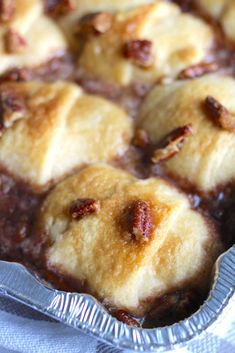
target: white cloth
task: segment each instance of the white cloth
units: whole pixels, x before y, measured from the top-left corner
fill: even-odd
[[[23,305],[17,303],[10,299],[0,296],[0,353],[11,353],[15,352],[24,353],[120,353],[121,351],[97,341],[89,336],[79,332],[44,316]],[[224,315],[225,319],[214,328],[188,344],[187,348],[182,348],[173,352],[182,353],[235,353],[235,301],[231,309]]]

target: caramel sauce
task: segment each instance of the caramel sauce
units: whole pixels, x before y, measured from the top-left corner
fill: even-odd
[[[34,222],[46,194],[38,194],[28,186],[5,172],[0,170],[0,258],[9,261],[17,261],[31,268],[42,280],[47,285],[66,291],[81,291],[86,292],[86,287],[84,283],[78,283],[54,269],[45,268],[45,251],[47,244],[40,242],[34,247],[32,232]],[[129,149],[123,157],[113,161],[113,165],[124,169],[139,178],[144,178],[157,175],[169,180],[186,192],[193,208],[213,219],[219,229],[221,239],[227,249],[235,242],[235,188],[232,184],[220,188],[207,195],[202,195],[190,185],[169,175],[164,172],[164,167],[160,166],[150,167],[149,162],[149,155],[140,148],[131,145]],[[75,58],[73,54],[66,53],[36,68],[16,68],[9,71],[0,76],[0,84],[7,81],[28,81],[37,79],[46,82],[52,82],[59,79],[72,81],[81,85],[86,92],[102,96],[120,105],[135,119],[142,101],[151,88],[151,85],[140,82],[135,83],[128,87],[121,89],[109,83],[100,81],[92,77],[84,77],[79,73],[79,69],[75,69]],[[207,293],[195,295],[195,289],[187,288],[169,293],[159,299],[150,313],[144,318],[134,318],[124,312],[103,303],[106,308],[115,316],[116,315],[119,319],[135,326],[152,327],[170,324],[186,317],[196,310],[206,297]],[[183,11],[190,12],[201,17],[213,26],[216,40],[205,62],[216,62],[218,66],[218,71],[235,76],[235,46],[226,39],[219,24],[213,21],[200,11],[192,0],[174,0],[181,6]]]

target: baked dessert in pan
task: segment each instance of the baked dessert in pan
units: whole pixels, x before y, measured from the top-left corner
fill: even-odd
[[[200,0],[192,2],[178,1],[103,1],[41,0],[29,1],[0,0],[0,159],[0,259],[23,262],[51,285],[64,290],[85,292],[94,295],[119,320],[134,326],[152,327],[172,323],[191,314],[207,296],[214,264],[219,255],[234,242],[234,230],[235,200],[234,196],[235,118],[234,92],[235,84],[232,37],[233,24],[224,26],[221,13],[233,16],[233,10],[223,2],[212,4]]]
[[[213,42],[213,33],[210,27],[200,19],[196,18],[189,14],[182,13],[180,9],[174,4],[163,1],[158,1],[153,4],[144,5],[130,10],[119,12],[110,19],[109,29],[102,35],[97,37],[90,35],[84,40],[82,52],[78,60],[78,64],[81,71],[85,71],[100,79],[122,85],[127,85],[136,80],[141,80],[154,82],[165,77],[175,77],[179,72],[187,67],[200,62],[204,60]],[[86,25],[81,23],[81,30]],[[200,32],[200,36],[196,35]]]
[[[222,248],[216,230],[210,222],[198,213],[190,208],[190,204],[186,196],[181,193],[171,185],[159,178],[150,178],[146,180],[138,180],[126,172],[104,165],[92,165],[59,184],[49,195],[43,204],[36,226],[35,232],[46,238],[41,240],[50,242],[46,255],[46,261],[48,268],[55,268],[60,272],[69,276],[86,286],[86,290],[115,307],[120,308],[136,315],[145,315],[156,300],[164,294],[190,282],[196,287],[202,287],[207,285],[211,267]]]
[[[60,17],[58,21],[59,25],[61,26],[67,37],[70,43],[76,48],[78,44],[76,39],[74,37],[74,32],[76,32],[76,28],[79,20],[85,16],[89,14],[93,13],[97,14],[101,12],[105,13],[105,21],[107,24],[107,18],[111,18],[110,15],[120,11],[125,11],[136,7],[139,5],[151,4],[154,1],[150,0],[132,0],[134,1],[126,0],[117,1],[105,0],[94,0],[82,1],[76,0],[71,2],[67,2],[67,10],[72,6],[73,11],[67,11],[67,13]],[[104,20],[101,21],[103,27]]]
[[[6,1],[1,1],[0,18],[1,25],[0,30],[0,58],[1,56],[0,75],[9,68],[26,66],[29,67],[34,67],[43,63],[49,60],[53,57],[61,54],[66,51],[68,45],[64,35],[52,19],[49,18],[44,12],[43,2],[39,0],[34,0],[30,1],[26,0],[21,0],[13,2],[4,0]]]
[[[52,180],[56,180],[74,169],[90,163],[101,161],[105,162],[125,152],[133,134],[133,127],[130,117],[121,109],[107,100],[99,97],[86,94],[75,84],[58,81],[54,83],[29,82],[25,83],[3,83],[0,88],[0,95],[3,108],[2,124],[0,144],[0,163],[10,172],[34,186],[43,187]]]
[[[191,80],[183,80],[167,85],[156,85],[150,92],[141,108],[140,113],[137,119],[137,126],[147,132],[152,143],[156,144],[156,149],[153,153],[152,159],[153,163],[164,163],[167,172],[186,180],[192,184],[199,190],[206,192],[213,190],[222,184],[233,182],[235,178],[235,166],[233,162],[235,157],[235,116],[233,116],[235,109],[233,97],[233,92],[235,88],[235,80],[231,77],[220,76],[216,73]],[[177,128],[191,125],[191,131],[185,138],[180,152],[172,158],[165,151],[165,155],[161,155],[159,152],[164,150],[158,144],[168,135]]]

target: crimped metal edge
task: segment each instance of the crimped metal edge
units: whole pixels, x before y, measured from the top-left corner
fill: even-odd
[[[105,342],[122,349],[127,349],[135,351],[149,352],[154,351],[163,352],[186,344],[207,329],[220,318],[222,313],[234,296],[235,292],[235,246],[233,246],[216,261],[215,274],[214,283],[208,298],[198,311],[189,318],[173,325],[161,328],[149,329],[134,328],[120,322],[114,318],[90,295],[63,292],[45,287],[32,276],[22,265],[0,261],[0,292],[68,325],[87,333]]]

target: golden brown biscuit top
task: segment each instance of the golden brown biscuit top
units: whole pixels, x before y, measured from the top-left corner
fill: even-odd
[[[151,82],[166,77],[175,77],[180,71],[186,67],[204,60],[213,42],[213,36],[210,28],[203,21],[188,14],[183,14],[177,6],[163,1],[157,1],[156,3],[147,5],[139,6],[132,10],[118,13],[112,18],[110,28],[100,35],[89,35],[84,44],[78,63],[80,70],[93,75],[98,78],[118,84],[126,85],[134,81],[143,80],[147,82]],[[83,27],[81,23],[81,37]]]
[[[119,0],[0,0],[0,258],[32,264],[59,289],[87,291],[113,308],[136,315],[144,315],[180,292],[182,297],[167,308],[172,320],[178,320],[191,313],[191,305],[199,302],[197,293],[204,296],[209,286],[211,270],[216,259],[223,249],[221,241],[228,247],[234,242],[235,123],[233,42],[234,38],[234,1],[223,0],[190,2],[172,0]],[[161,308],[164,319],[158,318],[161,325],[167,324],[165,308]],[[187,292],[193,292],[193,299],[187,296]],[[204,75],[218,70],[216,75]]]
[[[43,63],[55,56],[63,53],[67,48],[67,44],[64,35],[56,24],[48,17],[44,13],[43,1],[37,0],[27,1],[29,0],[3,0],[1,3],[2,8],[0,16],[0,62],[1,60],[0,74],[7,70],[12,68],[26,66],[33,67]]]
[[[221,245],[216,239],[216,233],[198,213],[191,210],[187,198],[171,185],[159,178],[144,180],[140,181],[123,171],[103,165],[95,165],[87,168],[58,185],[49,195],[42,207],[36,228],[36,232],[44,235],[46,241],[49,245],[46,256],[48,269],[53,269],[78,281],[86,283],[86,289],[111,304],[135,314],[143,314],[149,309],[156,298],[176,288],[195,281],[201,289],[205,288],[205,282],[211,269],[212,259],[217,255]]]
[[[202,78],[186,81],[181,81],[168,85],[163,86],[157,85],[148,96],[142,108],[138,121],[138,125],[149,133],[150,138],[156,145],[169,134],[177,128],[181,128],[190,124],[192,131],[189,136],[179,148],[178,153],[168,160],[167,155],[163,163],[169,172],[175,174],[180,178],[184,178],[201,190],[209,191],[224,183],[228,183],[235,179],[235,171],[233,161],[235,154],[235,105],[233,97],[233,91],[235,88],[235,81],[233,78],[216,75],[207,75]],[[155,160],[152,161],[157,163],[159,158],[159,149],[156,149]]]
[[[101,161],[111,161],[114,157],[124,153],[132,135],[132,122],[126,113],[114,104],[102,98],[84,94],[82,90],[74,84],[65,82],[59,82],[48,84],[37,82],[27,83],[7,83],[0,86],[1,120],[0,155],[0,164],[15,175],[32,184],[42,186],[55,179],[63,177],[74,169],[86,164]]]
[[[86,13],[93,13],[101,11],[109,11],[111,12],[124,10],[130,8],[136,7],[139,5],[147,4],[152,2],[156,2],[153,0],[119,0],[121,1],[113,0],[115,1],[109,0],[74,0],[73,4],[75,9],[79,10],[79,14],[83,15]]]

